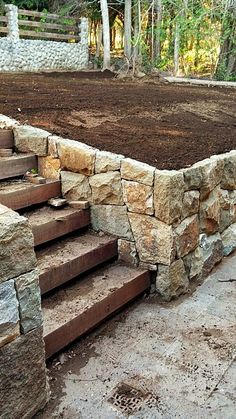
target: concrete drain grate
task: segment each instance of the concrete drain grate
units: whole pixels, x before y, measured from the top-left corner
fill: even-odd
[[[124,383],[120,383],[115,389],[114,392],[108,400],[109,404],[110,403],[124,414],[129,415],[139,411],[146,406],[150,408],[156,407],[158,402],[158,398],[153,395],[149,392],[144,392],[129,385]]]

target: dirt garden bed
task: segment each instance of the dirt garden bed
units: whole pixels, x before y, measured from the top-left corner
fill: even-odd
[[[154,82],[140,82],[136,83],[111,79],[109,75],[104,75],[92,73],[53,73],[49,74],[23,74],[19,75],[0,74],[0,112],[16,119],[22,123],[27,123],[47,130],[53,133],[91,145],[100,149],[114,152],[145,162],[160,169],[178,169],[190,166],[194,163],[212,155],[226,152],[236,148],[236,90],[225,88],[213,88],[176,85]]]

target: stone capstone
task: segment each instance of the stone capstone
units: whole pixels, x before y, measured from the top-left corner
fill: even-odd
[[[90,201],[91,199],[91,189],[89,183],[89,179],[87,176],[80,174],[67,171],[61,171],[61,179],[62,193],[63,197],[69,200],[86,200]]]
[[[184,293],[188,291],[189,282],[185,270],[184,264],[181,258],[175,261],[169,266],[159,265],[157,274],[156,283],[156,289],[165,301],[169,301],[174,298],[175,298]]]
[[[182,173],[178,171],[156,170],[155,174],[154,191],[154,201],[155,217],[169,225],[180,219],[181,217],[183,201],[185,187],[184,178]]]
[[[0,283],[7,280],[20,275],[33,269],[36,265],[36,259],[34,251],[34,242],[33,235],[28,223],[27,219],[19,215],[15,212],[1,205],[0,206],[0,263],[1,267],[0,272]]]
[[[0,349],[0,393],[1,419],[32,418],[38,411],[44,407],[48,399],[48,390],[46,374],[44,345],[42,328],[38,328],[33,331],[19,337],[9,344]]]
[[[227,189],[232,190],[236,189],[236,151],[234,150],[227,154],[224,159],[224,169],[221,182],[221,186],[223,189]]]
[[[144,215],[132,213],[129,213],[129,218],[131,226],[135,240],[138,253],[141,262],[147,262],[153,264],[160,263],[168,265],[174,259],[175,255],[175,248],[174,237],[172,227],[167,225],[151,216]]]
[[[199,236],[199,227],[198,216],[194,215],[192,216],[187,218],[179,224],[175,231],[176,235],[176,240],[177,254],[179,258],[185,256],[196,248],[198,244]]]
[[[58,150],[58,144],[59,142],[64,140],[63,138],[55,135],[50,135],[48,138],[48,155],[52,157],[57,158],[59,157]]]
[[[212,234],[218,231],[219,230],[220,216],[220,202],[219,195],[217,190],[211,192],[207,199],[200,204],[200,210],[199,214],[200,220],[200,225],[201,231],[206,233],[208,234]]]
[[[19,122],[2,114],[0,114],[0,129],[10,129],[19,125]]]
[[[16,293],[14,285],[14,280],[10,280],[0,284],[0,306],[1,310],[0,321],[0,347],[10,342],[20,335],[19,320],[18,302],[17,300]]]
[[[228,256],[231,253],[236,249],[236,223],[234,223],[225,230],[221,235],[223,246],[223,252],[224,256]]]
[[[124,203],[122,194],[121,183],[121,178],[119,172],[105,172],[107,173],[102,173],[94,175],[95,176],[90,177],[89,182],[91,187],[92,193],[92,202],[95,204],[102,204],[123,205]]]
[[[48,156],[46,157],[39,157],[38,160],[38,168],[39,174],[47,179],[59,179],[60,177],[60,159],[51,157],[52,156]]]
[[[61,163],[62,169],[66,169],[66,170],[78,173],[85,175],[90,176],[94,174],[95,160],[96,150],[93,148],[82,143],[70,140],[64,140],[58,141],[58,152]]]
[[[129,211],[137,213],[142,214],[152,215],[154,213],[153,204],[153,187],[148,186],[137,182],[123,180],[122,183],[124,200],[127,207]]]
[[[137,266],[138,262],[138,257],[136,247],[134,242],[128,241],[123,239],[119,239],[118,242],[118,249],[119,259],[124,262],[132,265]]]
[[[97,231],[102,231],[107,233],[112,234],[121,238],[125,238],[129,240],[133,240],[133,237],[129,222],[127,210],[125,206],[103,205],[91,205],[91,219],[92,227]]]
[[[115,171],[120,170],[121,165],[121,161],[124,157],[125,156],[115,154],[110,152],[102,151],[97,151],[96,155],[95,166],[95,173],[103,173],[111,171]]]
[[[14,133],[15,141],[15,145],[19,153],[20,152],[31,152],[39,156],[46,156],[48,151],[48,137],[50,133],[44,130],[30,126],[24,125],[20,125],[22,126],[17,126],[13,129]]]
[[[29,332],[29,331],[38,327],[42,324],[41,303],[41,296],[39,284],[39,279],[37,270],[35,270],[22,275],[15,279],[15,284],[19,306],[21,332],[25,334]]]
[[[149,186],[153,186],[155,168],[147,164],[128,158],[126,158],[121,161],[121,178],[124,179],[139,182]]]

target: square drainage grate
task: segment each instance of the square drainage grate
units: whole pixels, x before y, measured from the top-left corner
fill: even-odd
[[[145,392],[131,386],[125,383],[120,383],[114,390],[113,394],[109,397],[108,402],[112,404],[116,408],[126,415],[130,415],[141,410],[142,408],[146,406],[150,408],[157,407],[158,402],[158,398],[149,392]]]

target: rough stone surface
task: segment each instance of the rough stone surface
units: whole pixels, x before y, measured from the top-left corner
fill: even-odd
[[[39,156],[46,156],[48,149],[48,137],[50,133],[44,130],[30,126],[25,125],[21,125],[14,128],[15,145],[19,152],[31,152]]]
[[[126,204],[129,211],[137,213],[151,215],[154,213],[153,204],[153,188],[149,186],[137,182],[127,181],[123,180],[122,183],[124,200]]]
[[[62,193],[63,197],[64,197],[69,200],[86,200],[90,201],[91,199],[91,189],[89,183],[88,177],[84,175],[67,171],[61,171],[61,177]]]
[[[97,231],[101,231],[109,233],[115,235],[119,237],[124,238],[131,240],[133,239],[132,231],[131,230],[126,207],[124,206],[102,205],[91,205],[91,219],[92,227]]]
[[[57,158],[59,157],[58,150],[58,142],[59,142],[63,140],[63,138],[55,135],[50,135],[48,138],[48,155],[52,157]]]
[[[225,230],[221,235],[223,246],[223,252],[224,256],[228,256],[231,253],[236,249],[236,223],[234,223]]]
[[[120,170],[121,165],[121,161],[124,157],[124,156],[104,151],[97,151],[96,155],[95,168],[95,173],[102,173],[110,171],[115,171]]]
[[[156,170],[155,174],[154,193],[154,200],[155,216],[160,220],[164,222],[169,225],[181,218],[182,206],[185,186],[182,172],[162,170],[164,171]]]
[[[19,125],[19,122],[2,114],[0,114],[0,129],[10,129]]]
[[[187,291],[189,283],[185,270],[184,264],[181,258],[175,261],[169,266],[159,265],[158,270],[156,282],[156,288],[158,292],[164,300],[169,301],[173,298],[175,298]]]
[[[94,173],[95,160],[96,150],[89,146],[85,144],[70,140],[65,140],[58,141],[58,152],[61,163],[62,168],[67,170],[89,176],[93,175]]]
[[[121,181],[120,173],[116,172],[105,172],[107,173],[102,173],[94,175],[95,176],[90,177],[89,182],[91,187],[92,193],[92,202],[95,204],[102,204],[123,205],[124,203],[122,194]]]
[[[236,189],[236,151],[230,151],[224,159],[224,169],[222,178],[221,183],[221,187],[224,189],[229,189],[231,190]]]
[[[19,323],[19,319],[18,302],[16,297],[16,293],[14,285],[14,280],[10,280],[1,284],[0,285],[0,307],[1,311],[0,320],[0,347],[10,342],[16,338],[20,334]]]
[[[201,231],[206,233],[208,234],[212,234],[218,231],[219,230],[220,216],[220,202],[219,195],[217,190],[211,192],[208,198],[200,204],[200,210],[199,214],[200,218],[200,225]]]
[[[26,218],[22,217],[13,211],[1,205],[0,206],[0,261],[1,265],[0,274],[0,283],[8,279],[10,279],[33,269],[36,264],[36,259],[34,251],[34,242],[33,235]]]
[[[199,209],[199,198],[200,194],[199,191],[193,190],[194,191],[189,191],[185,192],[183,197],[182,212],[182,219],[184,219],[188,217],[197,213],[198,213]]]
[[[138,257],[136,247],[134,242],[128,241],[123,239],[119,239],[118,242],[118,249],[119,259],[124,262],[132,265],[137,266],[138,262]]]
[[[51,157],[52,156],[48,156],[46,157],[39,157],[38,160],[38,166],[39,174],[47,179],[59,179],[60,177],[60,159]]]
[[[179,224],[175,231],[176,235],[176,240],[177,254],[179,258],[180,258],[186,255],[192,251],[197,247],[199,238],[199,229],[198,216],[194,215],[192,216],[187,218]]]
[[[41,296],[39,284],[38,274],[37,269],[28,273],[24,274],[19,277],[15,279],[15,284],[19,306],[21,332],[25,334],[34,329],[38,327],[42,324],[41,303]]]
[[[195,250],[183,258],[185,266],[186,271],[189,279],[191,280],[200,278],[202,273],[203,267],[203,254],[202,249],[198,246]]]
[[[42,334],[42,329],[39,328],[25,335],[21,335],[10,344],[5,346],[0,349],[0,393],[1,419],[13,419],[22,418],[26,419],[31,418],[36,414],[38,410],[44,407],[48,398],[48,390],[47,386],[45,362],[44,344]]]
[[[221,261],[223,257],[223,247],[221,237],[219,233],[210,236],[206,238],[204,245],[202,248],[203,258],[203,277],[207,276],[211,271],[215,265]]]
[[[221,182],[224,165],[224,161],[216,156],[212,156],[214,157],[198,162],[189,168],[182,170],[187,190],[196,189],[200,189],[200,198],[205,199],[214,188]]]
[[[151,186],[153,185],[154,177],[154,171],[155,171],[154,167],[148,165],[129,158],[126,158],[122,160],[121,165],[121,177],[124,179],[128,180],[135,181]]]
[[[138,253],[141,261],[150,263],[155,264],[155,263],[170,264],[173,259],[175,255],[175,251],[174,238],[173,234],[172,227],[167,225],[151,216],[129,213],[129,218],[131,226],[135,240]]]

